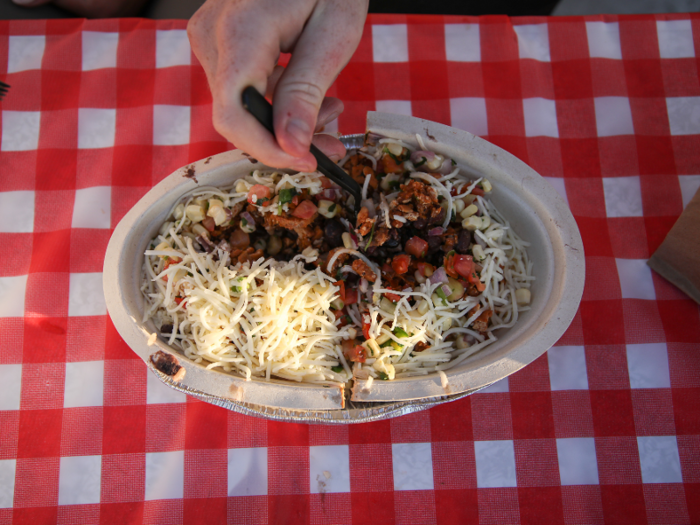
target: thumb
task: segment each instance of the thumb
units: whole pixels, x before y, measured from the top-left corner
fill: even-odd
[[[274,94],[274,123],[277,140],[281,148],[290,155],[300,156],[308,152],[316,124],[318,114],[326,92],[340,71],[350,59],[360,40],[367,11],[367,1],[321,0],[317,4],[295,46],[289,63],[276,86]]]

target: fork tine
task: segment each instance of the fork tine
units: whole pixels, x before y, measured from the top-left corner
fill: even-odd
[[[12,87],[10,85],[4,82],[0,81],[0,86],[6,88]]]

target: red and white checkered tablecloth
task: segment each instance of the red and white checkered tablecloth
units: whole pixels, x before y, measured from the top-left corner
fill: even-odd
[[[343,133],[363,132],[366,110],[406,113],[469,130],[512,152],[549,179],[567,201],[580,228],[586,251],[587,283],[579,312],[558,345],[522,371],[471,397],[416,414],[370,424],[331,426],[278,423],[237,414],[187,397],[160,384],[118,336],[106,312],[101,283],[104,252],[112,230],[128,209],[154,184],[179,166],[231,147],[212,127],[210,96],[203,71],[191,53],[182,21],[115,20],[0,21],[0,79],[12,85],[1,108],[0,183],[0,524],[206,524],[220,523],[399,524],[700,524],[700,314],[699,307],[645,265],[700,184],[700,15],[551,18],[370,16],[359,49],[330,92],[346,103],[336,129]]]

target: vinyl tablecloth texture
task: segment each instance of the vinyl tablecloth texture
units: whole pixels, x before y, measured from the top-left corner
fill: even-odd
[[[465,129],[510,151],[549,179],[571,208],[585,243],[587,279],[579,314],[556,346],[525,369],[475,395],[419,413],[370,424],[331,426],[281,423],[241,415],[189,398],[162,385],[120,339],[106,313],[101,274],[108,238],[121,217],[153,185],[181,165],[233,147],[213,130],[210,97],[204,73],[190,50],[183,21],[114,20],[0,21],[0,79],[13,86],[0,104],[0,524],[275,523],[700,524],[700,315],[698,306],[645,265],[700,184],[700,16],[696,15],[554,18],[370,16],[359,48],[329,93],[342,99],[346,109],[332,131],[362,133],[367,110],[405,113]]]

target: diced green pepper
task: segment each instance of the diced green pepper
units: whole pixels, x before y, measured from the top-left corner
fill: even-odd
[[[331,368],[332,371],[336,373],[340,373],[344,370],[342,366],[335,366]]]

